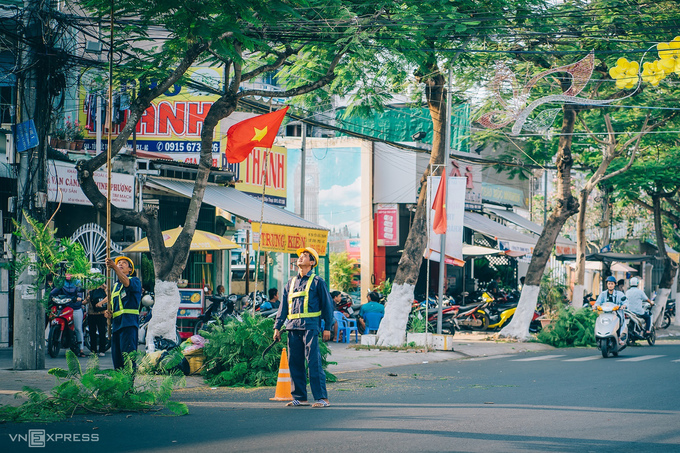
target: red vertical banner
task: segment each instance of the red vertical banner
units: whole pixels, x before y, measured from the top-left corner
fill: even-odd
[[[377,206],[376,217],[376,239],[377,245],[383,247],[399,245],[399,233],[398,204],[381,204]]]

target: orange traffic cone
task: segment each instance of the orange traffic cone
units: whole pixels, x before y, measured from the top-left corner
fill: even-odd
[[[276,401],[288,401],[292,400],[291,387],[291,379],[287,356],[286,348],[283,348],[281,358],[275,394],[275,396],[269,400]]]

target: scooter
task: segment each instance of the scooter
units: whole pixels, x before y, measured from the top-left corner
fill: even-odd
[[[66,306],[73,301],[71,297],[63,295],[64,296],[55,296],[51,298],[49,320],[50,326],[47,343],[49,356],[53,358],[57,357],[61,348],[70,349],[78,356],[79,348],[75,331],[73,308]]]
[[[663,329],[667,328],[672,322],[673,318],[675,318],[676,312],[676,305],[675,300],[670,299],[667,300],[662,322],[661,327]]]
[[[645,334],[646,321],[640,316],[628,310],[624,311],[627,320],[628,330],[628,335],[627,344],[630,346],[634,345],[636,341],[640,340],[641,341],[646,340],[651,347],[655,344],[656,332],[653,323],[650,328],[650,335]],[[645,310],[650,311],[650,304],[645,304]]]
[[[478,331],[486,330],[489,326],[489,316],[487,312],[487,308],[495,299],[485,291],[481,296],[482,302],[475,305],[466,306],[464,310],[459,310],[455,317],[458,328],[467,328]]]
[[[618,312],[622,307],[611,302],[606,302],[596,308],[598,315],[595,325],[595,337],[598,349],[600,350],[604,358],[608,358],[610,353],[615,357],[627,346],[628,330],[628,326],[624,321],[622,326]],[[621,330],[619,339],[619,326]]]

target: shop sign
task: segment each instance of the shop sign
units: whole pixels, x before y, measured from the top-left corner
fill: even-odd
[[[262,193],[262,186],[264,182],[263,171],[265,164],[266,149],[256,147],[251,154],[241,163],[226,163],[226,157],[222,153],[223,165],[224,170],[233,172],[237,181],[235,188],[261,199]],[[287,148],[279,146],[273,146],[269,152],[266,165],[267,174],[266,179],[265,199],[266,203],[285,207],[287,194]]]
[[[48,188],[48,201],[91,206],[92,204],[83,192],[78,181],[76,168],[72,164],[55,161],[49,165]],[[135,180],[133,175],[117,173],[112,173],[111,182],[111,203],[117,207],[125,209],[134,209],[135,195]],[[101,193],[106,196],[108,175],[106,171],[99,170],[94,173],[93,178]]]
[[[259,243],[260,250],[296,254],[299,248],[308,247],[314,248],[321,257],[327,254],[328,230],[320,230],[303,228],[268,224],[262,224],[262,232],[260,233],[260,226],[259,222],[252,222],[253,240],[255,249],[257,249]]]
[[[522,190],[510,187],[485,183],[482,183],[482,196],[483,200],[504,205],[509,205],[521,207],[526,207],[526,201]]]
[[[376,235],[377,245],[381,247],[395,246],[399,246],[399,229],[398,204],[380,204],[377,206],[376,219]]]

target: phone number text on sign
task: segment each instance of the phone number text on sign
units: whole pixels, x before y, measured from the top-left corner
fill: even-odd
[[[179,141],[158,141],[156,144],[156,152],[201,152],[201,142]],[[220,153],[220,142],[213,142],[211,151],[214,153]]]

